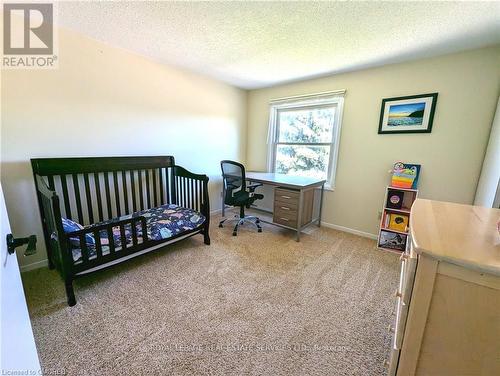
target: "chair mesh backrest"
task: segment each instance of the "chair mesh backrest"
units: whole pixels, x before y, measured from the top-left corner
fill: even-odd
[[[225,160],[221,161],[221,165],[223,181],[225,192],[225,197],[224,199],[226,204],[231,204],[231,200],[235,193],[241,191],[245,191],[246,187],[245,176],[245,169],[243,165],[237,162]]]

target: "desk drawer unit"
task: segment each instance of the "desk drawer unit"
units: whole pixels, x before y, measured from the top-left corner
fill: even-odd
[[[280,188],[276,188],[274,192],[274,199],[273,222],[279,224],[294,228],[297,228],[298,210],[299,206],[300,192],[292,190]]]
[[[275,189],[274,196],[274,208],[273,223],[281,224],[293,228],[298,228],[298,216],[299,208],[300,192],[295,190],[287,189],[279,187]],[[303,208],[301,224],[302,225],[310,222],[312,217],[312,211],[314,195],[314,190],[310,189],[303,192]]]

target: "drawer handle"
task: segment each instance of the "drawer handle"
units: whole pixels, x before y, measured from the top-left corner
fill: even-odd
[[[292,197],[283,195],[280,197],[287,199],[292,199],[290,198]]]
[[[280,218],[280,219],[288,222],[289,220],[290,219],[284,218]]]
[[[281,209],[285,210],[289,210],[291,209],[287,207],[283,207],[282,205]]]
[[[398,290],[395,291],[395,296],[398,297],[402,298],[400,297],[402,297],[402,293]]]

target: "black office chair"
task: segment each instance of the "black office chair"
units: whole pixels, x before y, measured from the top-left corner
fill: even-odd
[[[263,184],[253,184],[247,185],[245,177],[245,169],[243,165],[237,162],[228,160],[223,160],[221,163],[223,182],[224,204],[240,208],[240,214],[231,219],[227,218],[219,222],[219,227],[223,227],[223,225],[227,220],[228,222],[237,221],[233,231],[233,236],[237,235],[238,228],[246,222],[250,223],[256,226],[259,232],[262,232],[259,217],[245,215],[245,207],[249,208],[252,203],[256,200],[265,198],[262,194],[255,193],[255,189]]]

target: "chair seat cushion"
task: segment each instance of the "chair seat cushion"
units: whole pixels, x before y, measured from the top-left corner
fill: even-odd
[[[167,204],[161,206],[145,210],[128,215],[119,217],[106,221],[90,225],[85,227],[87,229],[98,226],[112,223],[119,220],[123,220],[141,216],[145,217],[147,230],[148,239],[153,241],[164,240],[183,233],[197,229],[205,222],[206,218],[200,213],[194,210],[171,204]],[[73,259],[76,263],[82,259],[81,249],[79,238],[70,238]],[[93,235],[86,235],[86,244],[88,249],[89,259],[96,258],[96,243]],[[103,255],[110,253],[108,235],[106,230],[99,231],[100,242]],[[121,250],[121,237],[119,225],[113,228],[113,236],[116,253]],[[127,244],[127,247],[133,244],[131,224],[124,225]],[[142,229],[140,224],[136,224],[138,243],[143,243]],[[70,226],[64,226],[65,232],[70,232],[75,230],[66,230]],[[63,219],[63,222],[68,220]]]
[[[229,205],[236,206],[243,206],[251,204],[256,200],[265,198],[262,194],[254,193],[250,194],[252,193],[245,191],[239,191],[241,192],[236,192],[233,196],[229,196],[226,200],[225,203]]]

